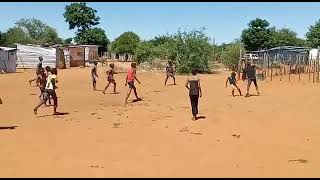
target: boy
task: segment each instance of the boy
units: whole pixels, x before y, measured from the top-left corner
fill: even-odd
[[[54,102],[54,110],[53,115],[57,115],[58,114],[56,110],[58,105],[57,96],[55,91],[57,88],[56,83],[58,82],[57,79],[57,70],[56,68],[52,68],[51,71],[51,75],[48,76],[47,81],[45,88],[44,97],[40,102],[34,109],[34,114],[37,114],[37,111],[39,107],[46,103],[46,102],[49,98],[51,96]]]
[[[127,101],[131,93],[132,89],[134,90],[135,98],[136,96],[136,101],[140,101],[142,99],[138,97],[135,85],[134,84],[134,80],[135,80],[140,84],[142,83],[137,79],[136,74],[136,63],[131,63],[131,67],[132,68],[128,69],[127,73],[125,86],[129,85],[129,87],[127,95],[125,101],[125,106],[127,103]]]
[[[197,75],[197,71],[198,70],[194,69],[192,71],[192,76],[187,79],[185,86],[189,91],[189,95],[191,104],[193,117],[192,119],[193,121],[197,120],[198,108],[198,104],[199,94],[201,98],[202,96],[201,86],[200,83],[200,79]]]
[[[96,81],[98,77],[97,72],[97,62],[94,62],[94,65],[91,70],[91,75],[93,83],[93,90],[96,91]]]
[[[44,69],[40,69],[40,71],[37,77],[37,84],[40,89],[40,94],[39,98],[40,100],[44,99],[44,95],[46,83],[46,79],[47,77],[45,73]]]
[[[111,83],[114,84],[114,93],[116,93],[116,83],[114,78],[113,75],[117,73],[114,71],[114,64],[112,63],[108,66],[110,66],[110,69],[105,73],[107,73],[107,77],[108,83],[103,92],[104,95],[107,89]]]
[[[227,87],[228,80],[232,88],[232,96],[235,97],[234,92],[236,88],[239,92],[240,96],[242,96],[240,88],[237,86],[236,73],[234,72],[232,72],[230,77],[227,78],[225,87]]]
[[[166,67],[166,74],[165,87],[167,82],[167,81],[169,77],[172,77],[174,81],[174,85],[176,85],[175,79],[174,75],[175,71],[173,67],[172,61],[168,61],[168,63]]]
[[[36,69],[36,74],[38,77],[39,72],[40,74],[40,69],[42,69],[42,63],[43,59],[40,55],[39,60],[39,62]],[[37,80],[37,79],[36,77],[35,79],[29,80],[30,85],[32,84],[30,83]]]
[[[246,75],[246,77],[248,81],[247,88],[247,92],[245,97],[249,97],[249,91],[252,81],[254,84],[258,95],[260,95],[256,78],[256,68],[261,69],[259,70],[263,70],[261,68],[255,65],[251,65],[251,64],[249,61],[246,65],[246,66],[243,70],[243,71]]]

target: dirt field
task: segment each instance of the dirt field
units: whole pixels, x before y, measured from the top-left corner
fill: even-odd
[[[184,85],[187,76],[177,76],[177,86],[164,86],[164,73],[137,73],[142,83],[136,87],[144,101],[131,103],[127,107],[123,107],[126,90],[124,83],[126,74],[119,74],[115,76],[120,94],[104,94],[100,91],[93,92],[91,86],[90,69],[74,68],[70,70],[59,70],[59,81],[57,93],[59,97],[58,111],[70,114],[61,116],[51,116],[52,107],[39,108],[38,115],[34,115],[32,110],[38,102],[39,88],[29,86],[28,80],[34,77],[34,71],[19,73],[0,75],[0,93],[3,103],[0,107],[0,177],[7,177],[319,177],[320,158],[319,154],[320,142],[319,120],[320,84],[298,82],[295,76],[290,84],[285,79],[281,83],[277,78],[272,82],[259,82],[261,92],[261,96],[243,97],[231,97],[230,88],[223,87],[228,74],[200,75],[202,79],[203,96],[200,100],[199,112],[206,118],[191,122],[191,113],[188,93]],[[102,90],[105,85],[105,77],[99,67],[98,89]],[[245,82],[240,82],[240,86],[245,93]],[[8,126],[18,126],[14,129],[7,129]],[[256,94],[253,86],[250,93]]]

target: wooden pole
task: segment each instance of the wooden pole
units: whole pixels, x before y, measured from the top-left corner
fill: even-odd
[[[238,67],[238,80],[240,80],[240,75],[242,64],[242,47],[240,42],[239,58]]]
[[[269,76],[270,72],[269,74],[270,64],[270,63],[268,51],[267,52],[267,65],[268,63],[267,72],[267,76]]]
[[[312,65],[313,63],[313,69],[312,67],[313,71],[313,84],[315,81],[315,61],[313,61]]]
[[[289,83],[291,79],[291,64],[290,62],[289,71]]]
[[[312,53],[309,59],[309,56],[308,59],[308,67],[309,79],[309,83],[311,81],[310,77],[311,79],[311,65],[312,57]]]
[[[320,46],[318,46],[317,59],[317,82],[319,82],[319,56]]]

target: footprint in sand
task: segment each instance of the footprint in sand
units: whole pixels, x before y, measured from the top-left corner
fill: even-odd
[[[187,127],[183,128],[180,130],[178,131],[181,132],[189,131]]]
[[[192,132],[189,134],[198,135],[202,135],[202,133],[198,132]]]
[[[113,128],[119,128],[117,127],[121,124],[119,123],[113,123]]]
[[[98,113],[92,113],[89,115],[96,115]]]
[[[299,158],[301,159],[289,160],[287,161],[289,162],[293,162],[304,163],[308,163],[308,160],[303,159]]]
[[[231,135],[236,138],[240,138],[240,135],[235,134]]]
[[[98,117],[97,119],[103,119],[99,117]]]

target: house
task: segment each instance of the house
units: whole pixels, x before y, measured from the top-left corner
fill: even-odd
[[[95,60],[98,60],[99,56],[98,50],[100,46],[98,45],[71,45],[67,46],[58,46],[56,47],[57,67],[59,68],[63,68],[74,67],[85,66],[85,63],[88,62]]]
[[[6,73],[12,73],[16,72],[16,67],[17,53],[16,55],[17,50],[16,48],[0,47],[0,69],[1,73],[2,71]]]

